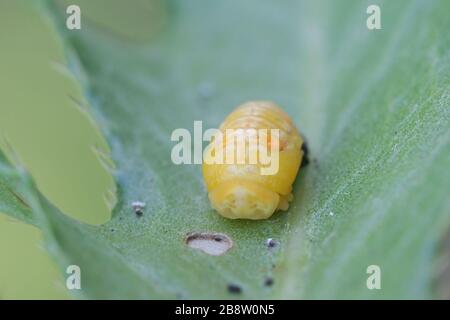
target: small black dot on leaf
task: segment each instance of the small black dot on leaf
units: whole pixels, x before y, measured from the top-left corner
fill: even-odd
[[[229,284],[227,288],[230,293],[235,294],[240,294],[242,292],[242,288],[239,286],[235,284]]]
[[[270,238],[266,240],[266,244],[268,248],[273,248],[277,246],[277,242],[274,239]]]
[[[274,282],[273,278],[269,277],[265,279],[264,284],[266,286],[272,286]]]

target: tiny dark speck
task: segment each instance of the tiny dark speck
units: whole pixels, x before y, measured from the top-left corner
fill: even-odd
[[[272,248],[276,247],[277,243],[274,239],[270,238],[266,240],[266,243],[267,247]]]
[[[273,278],[269,277],[265,279],[264,285],[267,286],[272,286],[274,282]]]
[[[236,294],[240,294],[242,291],[241,287],[235,284],[229,284],[228,287],[228,291],[231,293]]]
[[[113,232],[116,230],[112,228],[110,231]]]
[[[139,215],[139,217],[143,215],[143,211],[139,210],[136,210],[135,212],[138,217]]]

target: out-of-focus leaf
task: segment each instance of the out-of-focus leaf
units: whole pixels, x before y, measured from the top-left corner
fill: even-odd
[[[27,223],[34,224],[35,222],[30,206],[24,199],[22,194],[26,185],[22,185],[21,174],[22,169],[12,167],[4,154],[0,150],[0,212],[5,212],[11,216]]]

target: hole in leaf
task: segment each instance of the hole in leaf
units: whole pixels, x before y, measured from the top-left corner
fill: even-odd
[[[227,252],[233,246],[233,242],[231,238],[224,234],[218,233],[208,233],[206,232],[202,233],[196,232],[186,234],[185,242],[188,246],[194,249],[200,250],[210,255],[217,256],[221,255]]]

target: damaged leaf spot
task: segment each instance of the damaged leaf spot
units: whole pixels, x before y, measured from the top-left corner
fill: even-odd
[[[227,252],[233,246],[233,242],[231,238],[224,234],[218,233],[210,233],[206,232],[202,233],[197,232],[187,233],[185,240],[186,245],[190,247],[204,252],[210,255],[217,256],[221,255]]]

